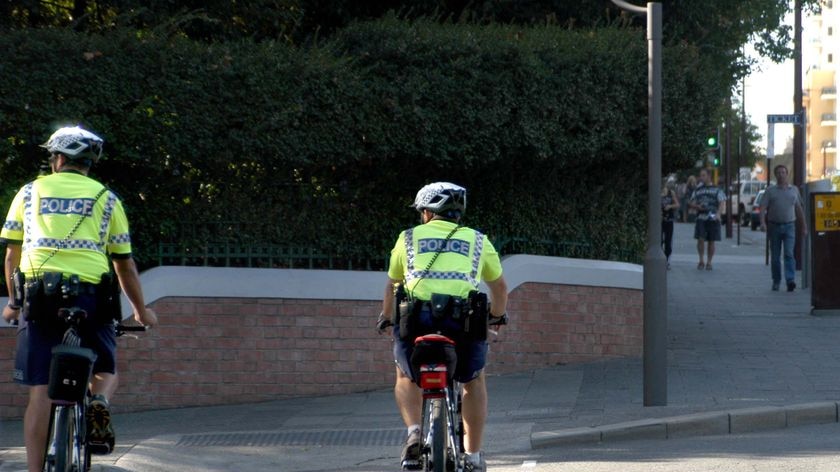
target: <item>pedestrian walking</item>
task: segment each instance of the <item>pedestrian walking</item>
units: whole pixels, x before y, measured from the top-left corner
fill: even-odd
[[[761,227],[762,231],[767,231],[770,242],[772,290],[778,292],[781,279],[781,263],[780,259],[783,252],[784,260],[784,275],[788,292],[795,290],[795,265],[794,250],[797,219],[803,222],[801,226],[803,238],[806,232],[803,207],[798,189],[789,184],[789,171],[784,165],[778,165],[773,169],[777,184],[767,188],[760,206]]]
[[[699,174],[700,182],[690,198],[689,206],[697,212],[697,217],[695,223],[695,232],[694,236],[697,241],[697,249],[699,257],[698,270],[712,270],[712,261],[715,251],[715,242],[721,240],[721,226],[720,215],[723,210],[723,204],[726,198],[723,191],[711,182],[708,169],[701,169]],[[707,246],[706,257],[704,261],[704,246]]]
[[[674,229],[674,223],[676,216],[676,211],[680,206],[680,200],[677,195],[675,188],[675,180],[668,179],[663,185],[661,193],[662,221],[662,244],[664,252],[666,256],[666,267],[670,270],[670,256],[672,252],[672,244]]]

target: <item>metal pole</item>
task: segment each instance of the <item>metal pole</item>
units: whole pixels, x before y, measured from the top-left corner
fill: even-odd
[[[803,115],[802,94],[802,0],[794,0],[794,70],[794,114]],[[794,125],[793,144],[794,177],[793,184],[800,192],[802,198],[805,178],[804,133],[804,126]],[[795,253],[796,269],[801,271],[803,258],[802,249],[802,237],[799,230],[799,225],[805,222],[797,222],[795,233]]]
[[[661,64],[662,20],[661,2],[649,2],[646,8],[633,5],[623,0],[611,0],[615,5],[628,11],[647,14],[648,66],[648,103],[649,107],[648,150],[648,213],[647,246],[644,263],[643,290],[643,337],[643,380],[644,386],[643,401],[645,406],[665,406],[667,402],[667,305],[666,260],[661,244],[661,194],[662,160],[661,154],[662,102]]]
[[[794,29],[794,103],[793,110],[794,114],[802,114],[803,105],[802,82],[802,0],[795,0],[794,5],[795,22]],[[803,126],[794,125],[794,140],[793,144],[794,164],[794,178],[793,182],[794,186],[801,190],[801,187],[805,181],[805,170],[803,138]]]
[[[667,402],[667,297],[666,260],[661,245],[661,185],[662,167],[661,144],[662,114],[662,84],[661,80],[662,62],[661,44],[662,40],[662,4],[657,2],[649,2],[647,6],[647,25],[649,53],[649,142],[648,183],[649,187],[648,218],[648,245],[644,265],[644,406],[665,406]]]
[[[745,141],[746,128],[745,107],[745,80],[742,76],[741,99],[741,122],[739,134],[739,141],[738,146],[739,148],[736,169],[737,175],[737,183],[736,187],[740,192],[741,184],[741,175],[740,170],[746,150]],[[739,225],[737,229],[737,245],[740,246],[741,238],[741,226]],[[751,219],[751,207],[749,213],[750,214],[749,218]],[[750,224],[752,226],[751,221]]]
[[[736,189],[736,209],[732,208],[731,173],[731,157],[732,153],[731,142],[731,120],[730,116],[731,108],[731,98],[727,97],[726,101],[727,113],[725,122],[724,151],[725,160],[721,162],[724,166],[724,183],[723,188],[727,198],[726,200],[727,214],[728,215],[725,232],[725,237],[730,240],[733,235],[733,230],[732,226],[734,221],[736,225],[739,225],[739,214],[737,210],[740,202],[740,188]]]
[[[767,145],[766,158],[766,165],[765,174],[766,186],[768,189],[770,185],[771,165],[771,161],[774,157],[774,131],[775,123],[768,123]],[[765,266],[769,265],[769,231],[765,231]]]

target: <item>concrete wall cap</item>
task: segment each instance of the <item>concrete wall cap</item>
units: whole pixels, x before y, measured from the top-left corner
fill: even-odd
[[[150,304],[165,297],[213,297],[280,298],[371,301],[381,299],[387,282],[386,272],[303,269],[283,269],[171,266],[159,266],[144,272],[140,276],[146,304]],[[510,291],[526,283],[541,283],[643,290],[643,268],[639,265],[621,262],[527,255],[512,255],[504,258],[502,262],[505,277]],[[124,316],[130,316],[132,309],[123,295],[122,306]],[[482,285],[481,289],[487,292],[487,287]]]

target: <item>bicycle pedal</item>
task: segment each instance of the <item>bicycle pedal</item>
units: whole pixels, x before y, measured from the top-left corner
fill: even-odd
[[[98,455],[105,455],[110,454],[113,450],[113,444],[106,442],[105,443],[99,442],[88,442],[88,448],[91,454]]]
[[[418,460],[404,460],[402,462],[401,471],[411,471],[422,470],[422,463]]]

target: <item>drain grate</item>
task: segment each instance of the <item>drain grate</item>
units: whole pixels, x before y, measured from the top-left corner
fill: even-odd
[[[223,446],[265,447],[278,446],[397,446],[403,444],[405,433],[405,429],[393,429],[389,430],[358,430],[255,432],[210,433],[206,434],[185,435],[180,438],[178,446],[204,447]]]

